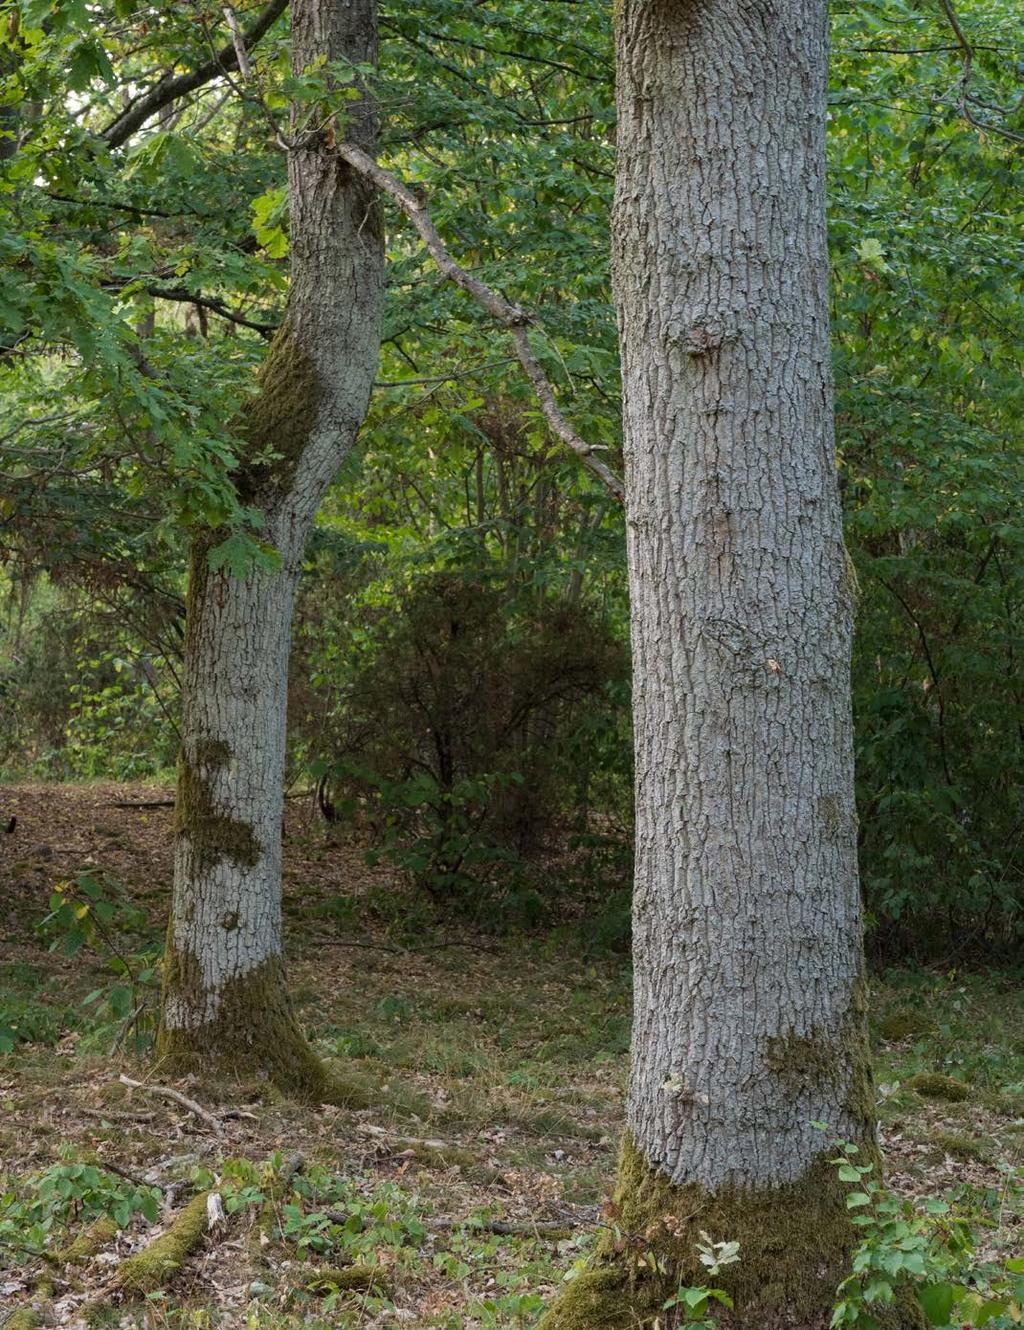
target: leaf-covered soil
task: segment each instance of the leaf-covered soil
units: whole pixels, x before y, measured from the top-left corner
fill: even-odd
[[[560,1281],[588,1252],[613,1173],[623,1110],[629,1034],[629,976],[624,957],[583,957],[573,931],[512,939],[471,932],[414,905],[399,879],[365,864],[360,844],[318,821],[308,800],[289,800],[286,819],[286,918],[295,1003],[315,1046],[371,1091],[372,1110],[303,1109],[263,1086],[168,1080],[144,1050],[157,988],[114,971],[143,972],[163,927],[171,870],[171,808],[118,806],[167,800],[164,788],[20,786],[0,790],[0,822],[17,815],[16,831],[0,837],[0,1030],[15,1047],[0,1058],[0,1312],[36,1310],[41,1324],[282,1329],[289,1327],[529,1327]],[[943,1196],[975,1221],[985,1256],[1019,1252],[1024,1236],[1024,994],[1019,976],[902,971],[875,977],[872,1012],[881,1118],[891,1185],[908,1197]],[[124,883],[126,900],[111,891],[101,931],[68,956],[68,924],[39,929],[55,888],[85,872],[92,881]],[[156,1287],[142,1297],[126,1286],[124,1261],[167,1231],[195,1194],[207,1192],[214,1222],[191,1249],[157,1259]],[[170,1099],[123,1085],[120,1075],[178,1090],[212,1115],[215,1125]],[[85,1254],[56,1256],[88,1231]],[[103,1214],[113,1225],[88,1229]]]

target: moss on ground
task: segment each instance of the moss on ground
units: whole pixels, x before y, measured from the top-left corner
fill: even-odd
[[[926,1098],[940,1099],[949,1102],[963,1102],[971,1096],[970,1087],[963,1082],[938,1073],[924,1073],[912,1077],[904,1083],[905,1087]]]
[[[21,1308],[14,1311],[2,1324],[4,1330],[36,1330],[40,1323],[38,1314],[32,1308]]]
[[[207,1192],[195,1196],[183,1209],[164,1233],[140,1251],[122,1261],[114,1273],[114,1286],[125,1292],[139,1294],[150,1293],[164,1286],[180,1268],[189,1255],[200,1243],[207,1230]]]
[[[88,1225],[67,1247],[56,1253],[57,1259],[65,1264],[73,1265],[85,1262],[95,1255],[114,1239],[118,1231],[118,1225],[109,1217],[101,1216]]]
[[[908,1008],[901,1008],[889,1013],[879,1022],[878,1029],[882,1038],[890,1043],[927,1035],[935,1026],[923,1012]]]

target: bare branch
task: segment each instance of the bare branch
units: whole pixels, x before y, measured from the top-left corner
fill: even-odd
[[[554,434],[569,447],[620,502],[624,496],[623,481],[596,455],[598,449],[581,438],[559,408],[552,385],[531,346],[526,328],[535,320],[523,307],[514,304],[460,266],[452,257],[428,214],[423,198],[382,167],[366,152],[352,144],[339,144],[336,149],[338,155],[357,171],[373,182],[399,205],[413,224],[438,267],[447,278],[471,295],[512,336],[517,356],[532,384],[544,415]]]
[[[129,139],[154,115],[170,103],[234,69],[239,68],[238,44],[244,52],[250,51],[287,8],[288,0],[269,0],[250,28],[239,35],[240,42],[233,41],[225,46],[210,59],[187,74],[179,75],[165,74],[149,92],[115,118],[101,133],[110,147],[119,147]]]
[[[233,8],[229,5],[224,5],[222,11],[231,34],[239,71],[245,81],[251,80],[253,71],[247,53],[244,35],[241,30]]]
[[[212,1114],[196,1102],[171,1087],[140,1082],[121,1073],[118,1081],[132,1089],[139,1089],[171,1100],[183,1107],[203,1122],[219,1137],[223,1137],[224,1131],[223,1124]]]
[[[1015,132],[979,119],[975,115],[970,105],[971,99],[968,94],[976,48],[969,40],[962,26],[951,0],[940,0],[940,4],[957,40],[962,56],[962,70],[959,82],[959,106],[962,117],[977,130],[992,133],[1009,141],[1019,144],[1024,144],[1024,136]]]

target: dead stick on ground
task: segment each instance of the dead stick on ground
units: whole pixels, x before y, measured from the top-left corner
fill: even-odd
[[[543,413],[553,433],[577,454],[582,461],[621,503],[624,496],[623,481],[596,455],[599,447],[587,443],[573,428],[558,406],[552,385],[530,344],[527,328],[535,320],[525,309],[512,303],[456,263],[442,240],[427,211],[422,197],[384,169],[368,154],[354,145],[343,143],[335,148],[339,156],[393,199],[407,215],[443,274],[473,297],[512,337],[518,359],[532,383]]]
[[[156,1116],[155,1112],[126,1113],[109,1110],[103,1110],[86,1107],[79,1107],[76,1111],[82,1115],[111,1123],[143,1124],[152,1122]]]
[[[222,1122],[196,1102],[170,1087],[136,1081],[122,1073],[119,1077],[119,1082],[133,1089],[140,1089],[153,1094],[170,1099],[186,1109],[210,1127],[219,1138],[224,1136],[224,1128]]]

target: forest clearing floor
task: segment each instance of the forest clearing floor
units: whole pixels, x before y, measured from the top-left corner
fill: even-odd
[[[159,787],[17,785],[0,789],[0,815],[19,819],[14,835],[0,835],[0,1049],[0,1157],[0,1314],[35,1310],[39,1325],[291,1330],[301,1326],[512,1329],[533,1326],[546,1299],[590,1248],[612,1178],[623,1113],[630,1024],[628,967],[623,956],[585,959],[572,928],[539,938],[469,933],[426,912],[410,920],[410,897],[398,878],[365,862],[361,846],[318,820],[308,799],[288,802],[285,855],[287,947],[297,1010],[318,1050],[368,1089],[373,1109],[296,1106],[264,1085],[226,1086],[213,1079],[168,1080],[144,1049],[158,993],[150,959],[163,929],[171,875],[172,810],[118,805],[168,799]],[[1013,1255],[1024,1243],[1024,975],[901,970],[873,979],[872,1027],[889,1182],[904,1197],[942,1196],[976,1224],[983,1255]],[[164,1231],[196,1192],[219,1194],[225,1216],[142,1298],[122,1288],[121,1263]],[[175,1089],[212,1114],[211,1123],[173,1100],[124,1085],[119,1076]],[[79,883],[62,919],[40,930],[56,886]],[[103,1215],[77,1259],[54,1256]]]

